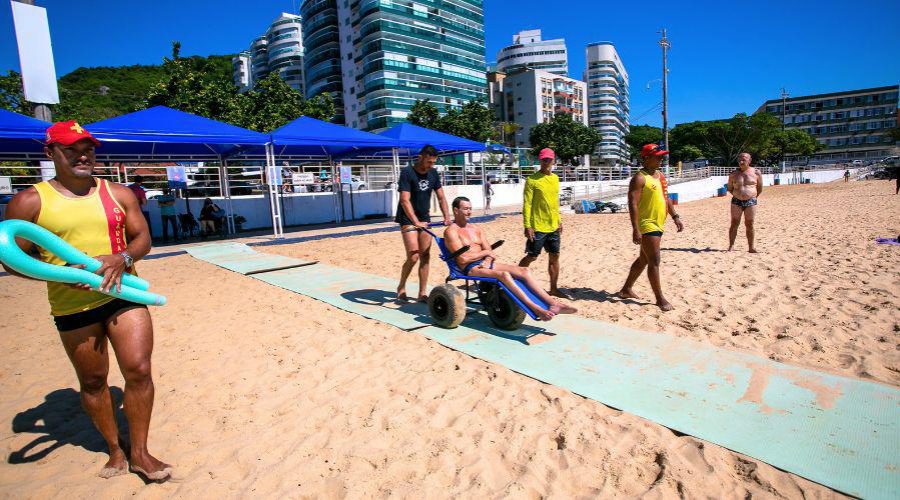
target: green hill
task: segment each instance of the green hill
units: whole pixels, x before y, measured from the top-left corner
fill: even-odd
[[[131,66],[79,68],[59,78],[60,99],[62,103],[54,108],[54,119],[74,119],[88,123],[128,113],[144,107],[144,100],[151,86],[158,82],[165,76],[161,65],[135,65]],[[232,77],[231,55],[215,55],[206,57],[196,56],[184,58],[192,61],[197,70],[215,73],[216,79],[221,78],[230,81]]]

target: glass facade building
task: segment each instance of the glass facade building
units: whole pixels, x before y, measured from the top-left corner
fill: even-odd
[[[305,94],[304,63],[304,51],[301,20],[300,16],[286,13],[282,13],[270,26],[265,34],[254,40],[248,50],[240,53],[232,59],[234,82],[242,92],[251,89],[259,81],[275,70],[292,87]]]
[[[372,131],[379,131],[404,122],[416,100],[427,99],[443,113],[473,100],[486,100],[484,21],[481,0],[424,0],[408,1],[386,0],[306,0],[301,8],[305,32],[307,96],[326,91],[341,93],[338,100],[343,112],[338,121],[352,127]]]

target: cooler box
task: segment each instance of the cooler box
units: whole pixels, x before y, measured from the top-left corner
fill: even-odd
[[[775,178],[774,181],[774,185],[780,185],[780,180],[779,178]]]
[[[723,187],[722,188],[718,188],[717,192],[717,196],[720,197],[724,197],[727,193],[727,188]]]
[[[668,195],[671,200],[672,200],[674,205],[678,205],[679,196],[678,193],[669,193]]]

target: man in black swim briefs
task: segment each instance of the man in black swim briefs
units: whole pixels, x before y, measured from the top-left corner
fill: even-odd
[[[750,166],[752,157],[749,153],[744,152],[739,155],[739,168],[729,175],[727,190],[733,196],[730,207],[729,252],[733,249],[742,215],[743,216],[750,253],[757,253],[754,243],[755,243],[754,223],[757,209],[757,198],[763,191],[763,181],[762,174],[756,169]]]

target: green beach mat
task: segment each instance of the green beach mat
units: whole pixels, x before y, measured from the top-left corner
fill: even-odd
[[[228,243],[216,243],[186,247],[185,251],[197,259],[203,260],[232,271],[247,275],[309,265],[316,263],[273,254],[259,253],[242,243],[226,242]]]
[[[394,304],[394,280],[319,264],[311,266],[258,274],[251,277],[319,300],[341,309],[405,329],[415,331],[450,348],[505,367],[525,375],[757,459],[848,494],[873,499],[900,497],[900,391],[892,387],[779,363],[754,355],[715,347],[705,343],[621,327],[614,324],[571,316],[559,316],[547,324],[528,321],[518,332],[494,329],[484,313],[471,309],[464,323],[453,331],[433,326],[424,304]]]

